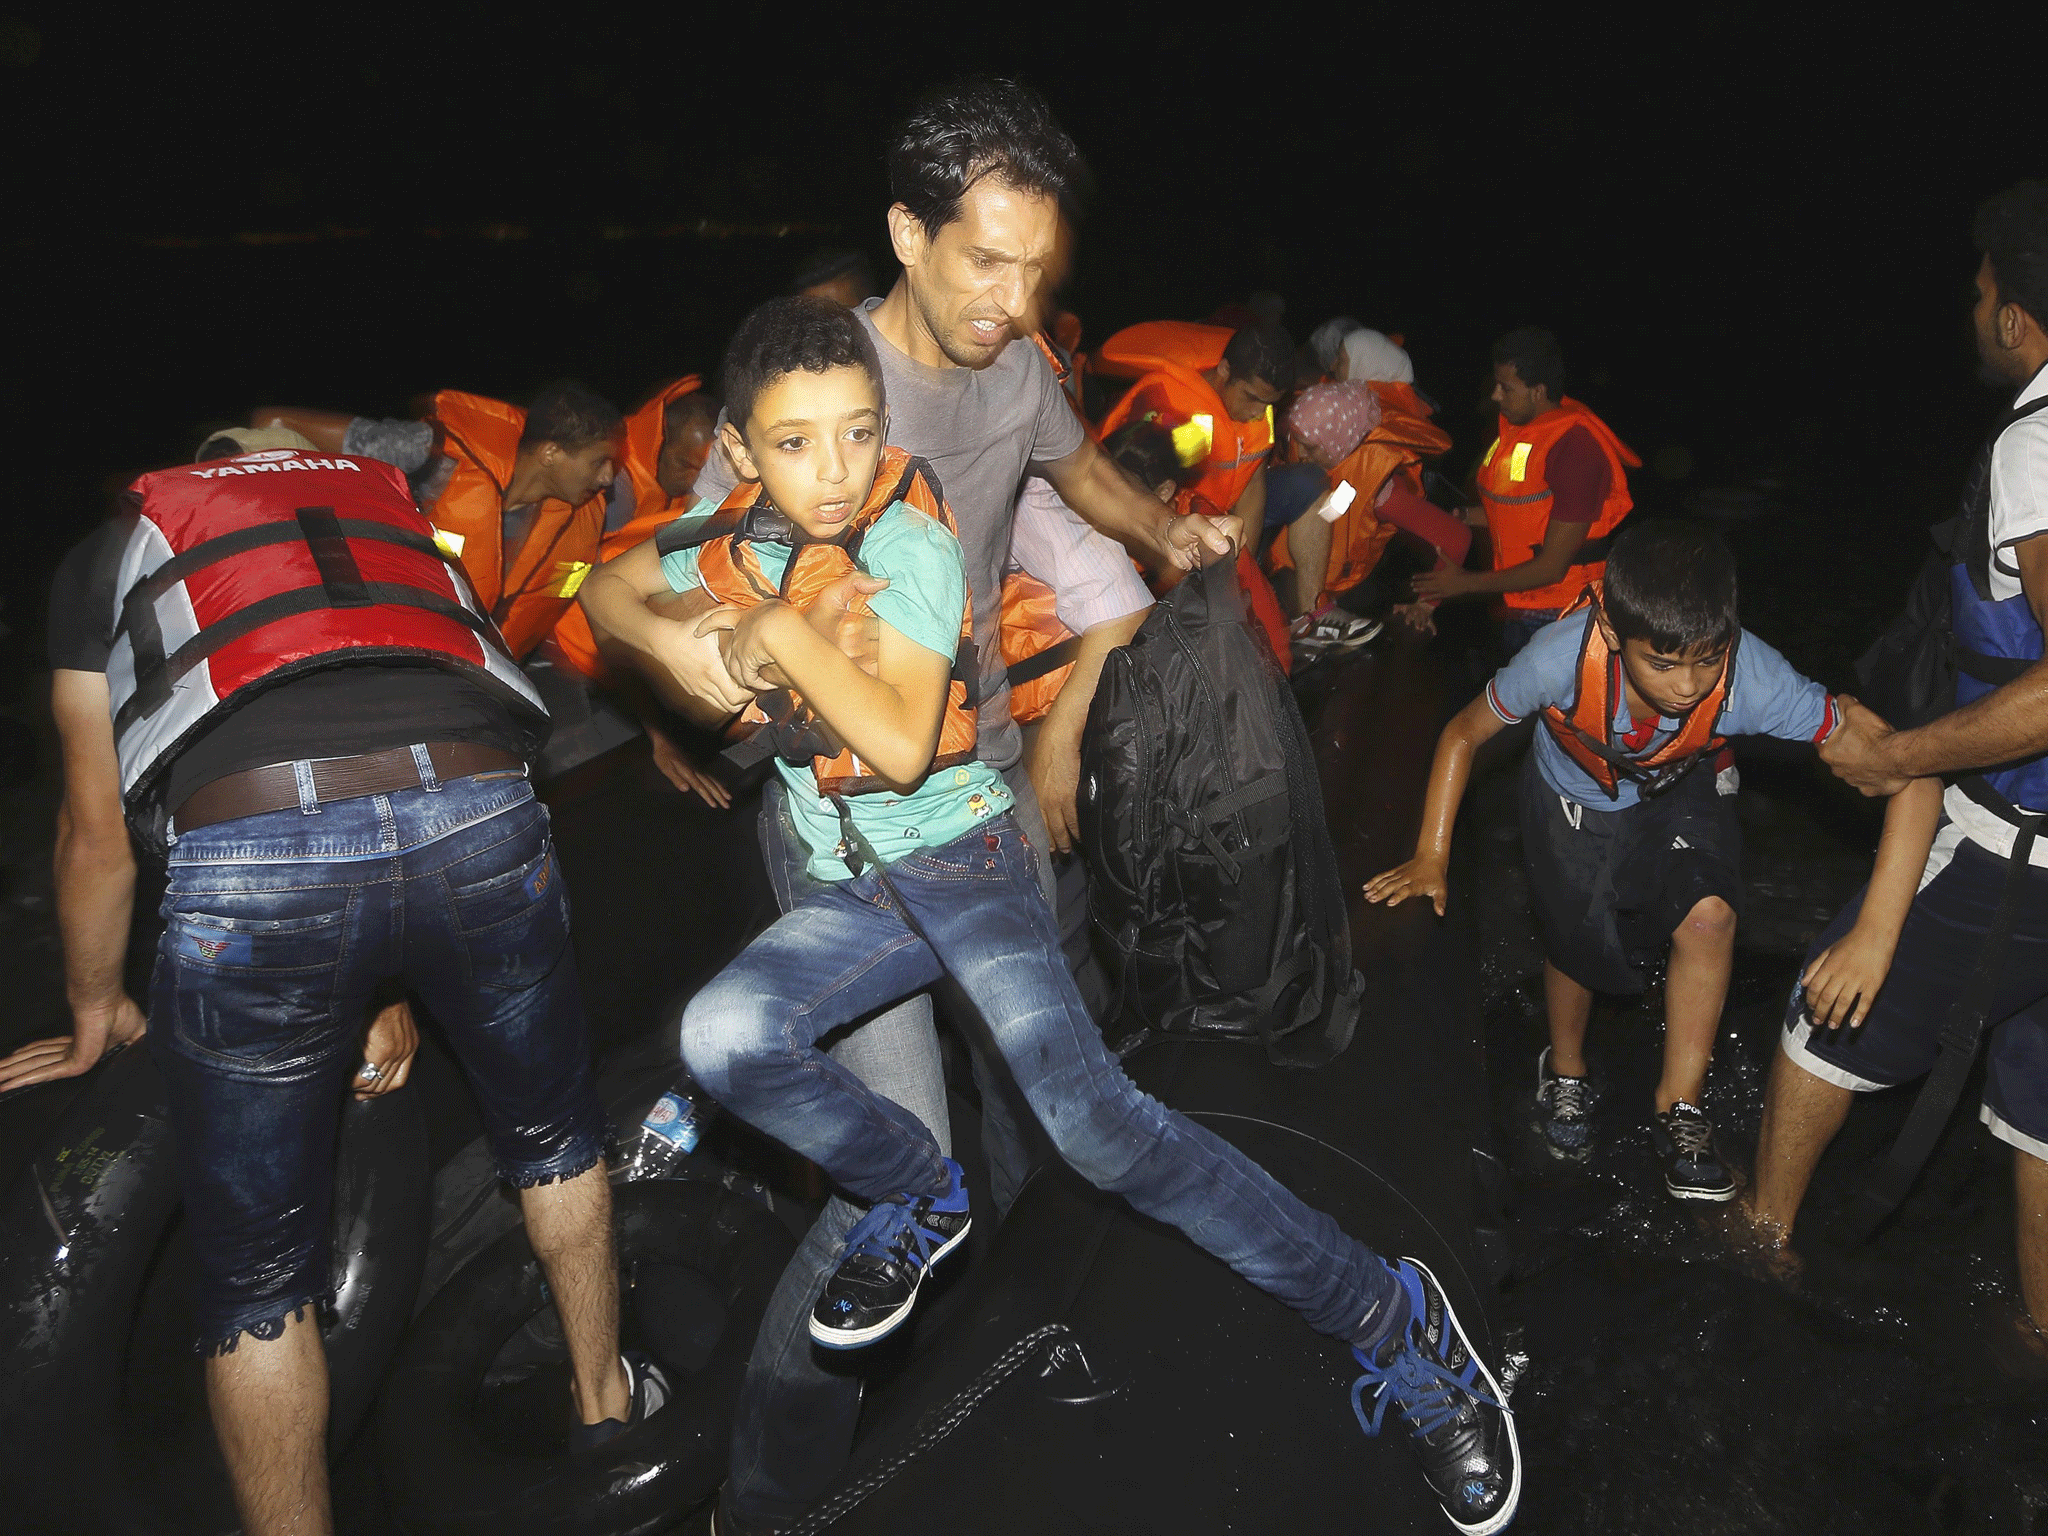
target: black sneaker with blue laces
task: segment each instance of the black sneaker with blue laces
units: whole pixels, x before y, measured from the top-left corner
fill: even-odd
[[[809,1332],[814,1340],[827,1348],[848,1349],[868,1345],[888,1335],[908,1317],[929,1267],[954,1249],[970,1230],[968,1201],[959,1163],[945,1159],[950,1187],[941,1195],[898,1195],[876,1203],[848,1233],[839,1265],[827,1281],[813,1309]]]
[[[1509,1526],[1518,1507],[1522,1475],[1514,1418],[1495,1377],[1478,1358],[1435,1277],[1422,1262],[1407,1257],[1388,1266],[1406,1298],[1411,1313],[1405,1327],[1368,1354],[1354,1345],[1353,1353],[1364,1373],[1352,1386],[1352,1403],[1363,1431],[1376,1437],[1390,1407],[1406,1421],[1425,1476],[1454,1527],[1466,1536],[1488,1536]]]

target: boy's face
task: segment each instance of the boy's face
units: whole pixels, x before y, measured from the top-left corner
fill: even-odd
[[[1631,716],[1645,719],[1649,711],[1671,718],[1682,717],[1710,693],[1722,675],[1729,647],[1714,642],[1682,652],[1658,652],[1647,639],[1632,638],[1619,645]],[[1615,634],[1604,618],[1599,621],[1611,647],[1615,643]]]
[[[874,481],[887,427],[876,383],[858,366],[841,366],[818,372],[799,370],[784,375],[757,396],[742,433],[729,422],[724,429],[726,445],[743,477],[759,480],[774,504],[813,539],[835,541],[865,502]]]
[[[1254,377],[1236,377],[1231,375],[1227,362],[1219,362],[1215,368],[1222,378],[1219,394],[1231,419],[1240,422],[1250,422],[1265,414],[1281,397],[1282,393],[1265,380]]]
[[[596,442],[571,451],[553,442],[542,443],[539,458],[545,475],[544,494],[576,506],[586,502],[611,483],[616,473],[616,462],[622,448],[620,440]]]

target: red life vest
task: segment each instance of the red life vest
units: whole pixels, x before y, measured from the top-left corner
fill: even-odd
[[[1587,611],[1586,632],[1579,655],[1575,695],[1569,712],[1550,705],[1541,712],[1542,721],[1564,752],[1597,782],[1610,798],[1617,798],[1620,777],[1632,779],[1642,794],[1655,794],[1674,786],[1702,756],[1718,752],[1726,743],[1718,728],[1726,705],[1740,634],[1729,645],[1720,676],[1709,693],[1691,708],[1672,737],[1646,756],[1631,756],[1613,743],[1612,726],[1616,704],[1624,687],[1621,658],[1609,647],[1598,621],[1599,584],[1595,583],[1565,610],[1565,615]]]
[[[1232,333],[1229,329],[1183,322],[1153,321],[1130,327],[1103,342],[1092,362],[1097,373],[1139,374],[1137,382],[1102,421],[1101,434],[1105,438],[1129,421],[1147,401],[1164,401],[1156,410],[1162,424],[1173,430],[1184,464],[1201,472],[1188,489],[1225,512],[1233,508],[1274,447],[1271,409],[1249,422],[1236,422],[1202,372],[1219,364]]]
[[[272,450],[142,475],[127,491],[139,515],[121,558],[115,642],[107,670],[123,797],[131,821],[145,838],[161,833],[160,788],[171,761],[202,730],[267,687],[316,669],[368,661],[427,662],[470,677],[504,700],[534,751],[547,734],[547,713],[459,569],[444,555],[399,470],[369,458]]]
[[[1540,588],[1501,594],[1505,607],[1532,611],[1561,610],[1590,582],[1603,575],[1606,541],[1633,507],[1626,484],[1626,467],[1640,467],[1641,461],[1609,427],[1581,403],[1567,396],[1560,404],[1519,427],[1500,417],[1497,438],[1482,460],[1475,478],[1491,534],[1494,571],[1528,562],[1540,551],[1548,532],[1553,494],[1545,473],[1549,450],[1574,426],[1584,426],[1607,457],[1610,467],[1609,491],[1580,551],[1560,581]]]
[[[688,375],[660,388],[652,398],[626,418],[620,469],[629,479],[634,495],[634,515],[619,528],[603,533],[599,550],[599,561],[610,561],[655,535],[659,529],[688,510],[687,503],[673,501],[659,483],[656,470],[665,441],[666,410],[673,401],[702,388],[699,375]],[[551,638],[562,659],[585,677],[601,680],[609,673],[581,607],[571,603],[556,623]]]
[[[812,541],[764,497],[759,481],[740,483],[708,522],[687,534],[659,539],[661,552],[698,548],[698,579],[719,603],[748,608],[776,598],[807,609],[827,587],[859,567],[859,550],[864,533],[898,501],[958,532],[937,478],[924,460],[892,446],[884,448],[869,497],[848,522],[842,539],[831,542]],[[787,760],[809,758],[821,796],[891,791],[891,783],[873,774],[853,752],[825,738],[819,719],[791,689],[751,705],[742,718],[759,724]],[[931,772],[973,760],[977,736],[974,691],[969,685],[979,665],[971,631],[971,607],[962,617],[961,634]],[[779,542],[792,550],[780,579],[772,577],[760,557],[759,546]]]
[[[552,631],[599,557],[605,510],[602,492],[576,507],[552,498],[542,501],[521,547],[507,567],[502,548],[505,501],[525,420],[525,411],[498,401],[454,391],[441,391],[434,397],[432,418],[444,452],[455,467],[429,514],[464,567],[477,594],[500,627],[513,656],[523,659]]]

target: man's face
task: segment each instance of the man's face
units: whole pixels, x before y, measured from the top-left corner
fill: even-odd
[[[1549,398],[1547,386],[1529,386],[1522,381],[1513,363],[1499,363],[1494,366],[1494,386],[1490,396],[1501,414],[1510,424],[1518,426],[1526,424],[1556,403]]]
[[[546,444],[542,461],[548,477],[547,494],[577,506],[601,492],[614,479],[621,443],[617,440],[594,442],[572,451],[554,443]]]
[[[905,270],[914,309],[940,352],[955,366],[979,369],[992,363],[1010,341],[1030,324],[1035,299],[1055,254],[1060,224],[1058,204],[1051,196],[1022,192],[987,178],[972,185],[964,196],[960,216],[931,235],[899,205],[891,215],[892,240]]]
[[[1727,646],[1711,644],[1683,652],[1664,652],[1654,649],[1647,639],[1632,638],[1622,643],[1621,652],[1624,673],[1636,697],[1665,717],[1680,718],[1707,696],[1721,677],[1727,657]]]
[[[1228,378],[1220,392],[1228,414],[1237,422],[1248,422],[1263,416],[1281,397],[1281,392],[1262,379],[1255,377],[1241,378],[1233,376]],[[1228,364],[1220,364],[1221,368],[1227,371]]]
[[[678,426],[667,430],[656,464],[656,479],[664,493],[673,500],[681,500],[691,495],[697,477],[707,460],[713,441],[713,425],[700,415],[691,415]]]
[[[759,480],[772,503],[815,540],[836,541],[865,502],[876,475],[886,424],[876,383],[858,366],[841,366],[818,373],[800,370],[785,375],[757,396],[742,433],[727,423],[725,442],[743,476]]]

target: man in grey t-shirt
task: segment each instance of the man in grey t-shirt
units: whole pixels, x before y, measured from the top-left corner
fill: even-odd
[[[1082,172],[1078,152],[1035,93],[1013,83],[966,83],[930,100],[906,125],[888,159],[894,202],[886,218],[901,272],[887,296],[862,308],[882,363],[891,443],[930,461],[946,493],[966,558],[982,684],[980,756],[1007,773],[1019,818],[1040,853],[1049,845],[1021,753],[998,642],[1001,579],[1019,487],[1028,468],[1046,477],[1073,510],[1155,569],[1186,569],[1234,547],[1238,518],[1177,517],[1128,479],[1081,430],[1043,354],[1028,340],[1060,229],[1061,205]],[[722,1534],[774,1528],[795,1518],[830,1486],[849,1451],[861,1397],[858,1375],[823,1369],[808,1338],[811,1309],[862,1209],[834,1197],[786,1270],[761,1325],[735,1421],[732,1472],[717,1515]],[[944,1148],[948,1135],[929,1001],[920,997],[859,1029],[858,1061],[840,1058],[876,1091],[921,1114]],[[644,627],[635,644],[710,711],[731,713],[752,701],[726,668],[717,638],[683,622]],[[1004,1210],[1026,1168],[1003,1086],[977,1071],[983,1082],[994,1205]],[[764,845],[780,890],[790,858],[787,819],[764,810]],[[717,500],[732,487],[731,467],[716,459],[700,474],[697,490]],[[618,558],[621,563],[659,560],[651,542]],[[1079,756],[1079,727],[1062,749]]]

